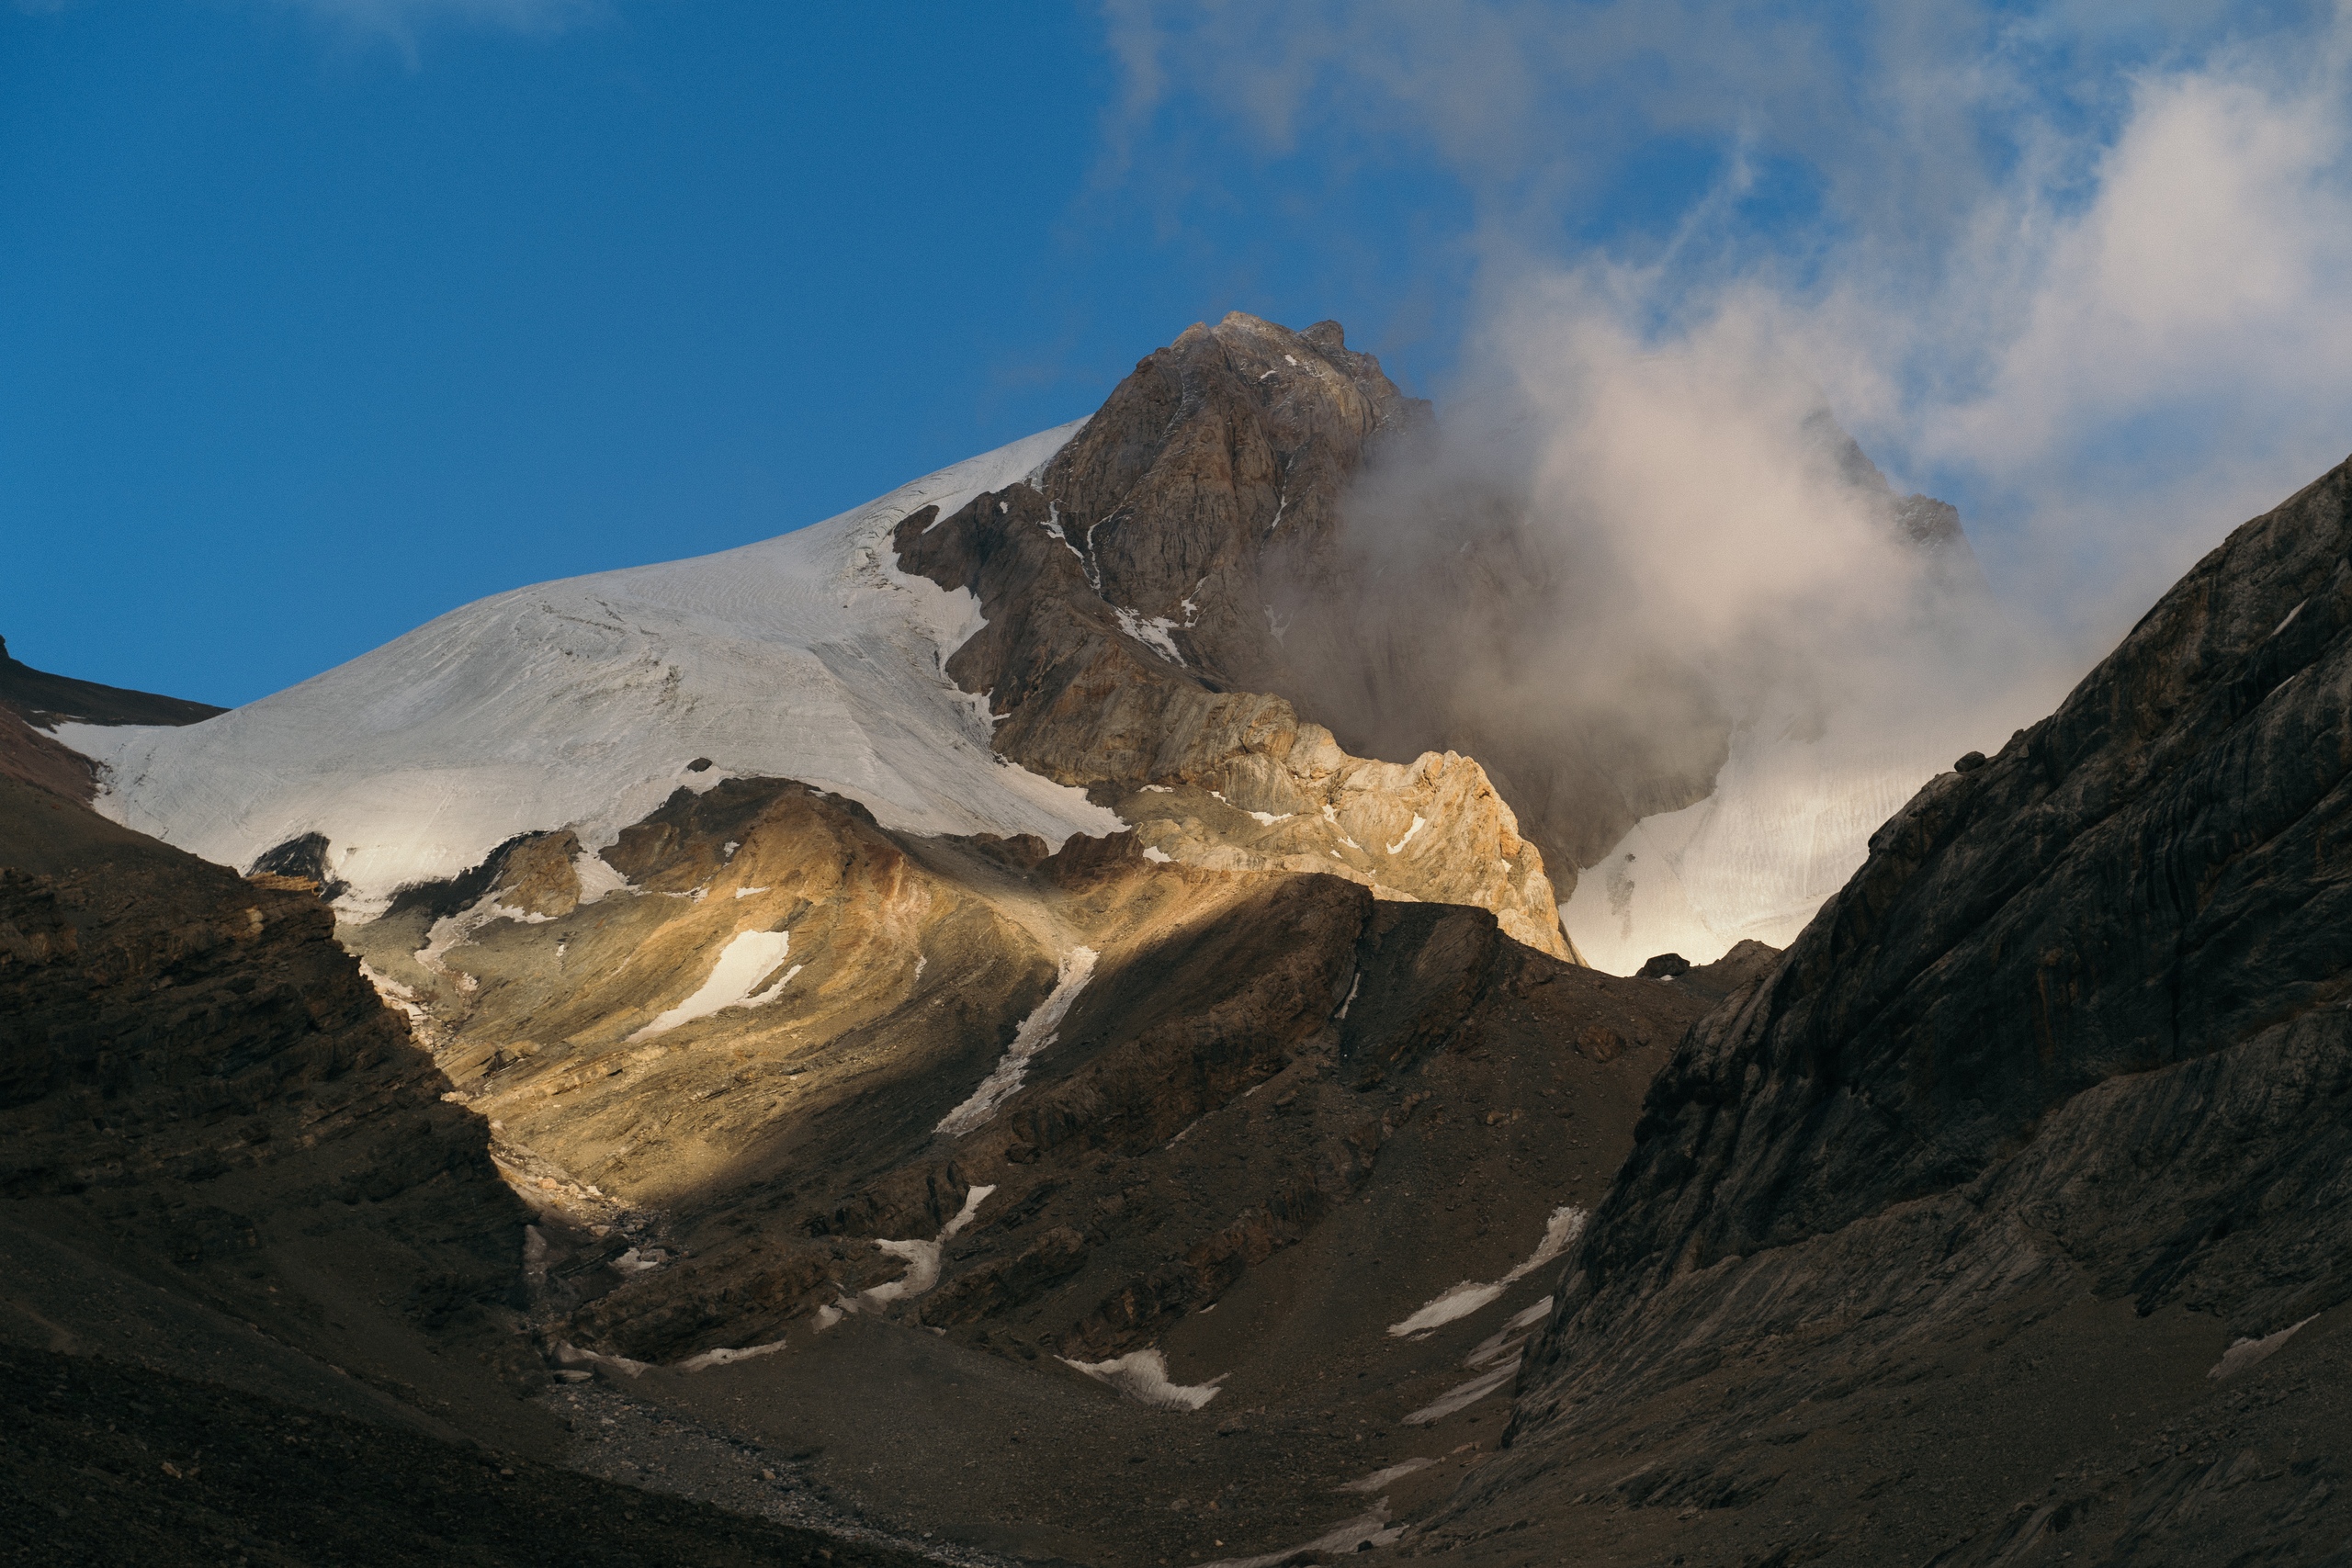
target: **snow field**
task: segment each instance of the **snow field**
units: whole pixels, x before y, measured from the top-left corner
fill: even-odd
[[[753,987],[783,964],[789,952],[789,931],[739,931],[722,949],[707,978],[694,993],[628,1036],[630,1042],[641,1040],[731,1007],[759,1007],[775,999],[790,978],[801,969],[797,964],[764,990],[753,995]]]
[[[1629,976],[1652,955],[1674,951],[1695,964],[1713,963],[1743,939],[1784,948],[1862,863],[1872,833],[1939,771],[1940,764],[1917,746],[1888,745],[1856,722],[1803,739],[1791,714],[1769,714],[1735,730],[1728,757],[1706,801],[1640,820],[1596,865],[1581,872],[1570,898],[1559,907],[1564,929],[1589,963],[1604,972]]]
[[[1498,1280],[1488,1283],[1464,1281],[1452,1287],[1387,1330],[1391,1337],[1409,1338],[1420,1337],[1443,1325],[1470,1315],[1496,1300],[1513,1283],[1559,1258],[1580,1235],[1590,1215],[1576,1205],[1561,1205],[1548,1215],[1544,1234],[1536,1249]]]
[[[707,788],[729,776],[790,777],[862,802],[885,827],[924,833],[1034,832],[1057,846],[1072,832],[1110,833],[1123,824],[1076,791],[1002,762],[989,749],[987,705],[944,676],[944,659],[982,625],[976,599],[898,571],[888,537],[898,521],[929,503],[947,512],[1033,475],[1080,427],[1073,423],[951,467],[820,525],[717,555],[540,584],[469,604],[341,667],[204,723],[182,728],[63,726],[59,738],[106,765],[103,813],[205,857],[242,869],[268,849],[310,830],[325,834],[345,918],[372,918],[399,888],[458,874],[514,834],[571,826],[588,849],[606,846],[680,786]],[[583,854],[582,879],[615,877]]]
[[[1091,948],[1078,945],[1061,958],[1057,984],[1036,1009],[1017,1028],[1015,1038],[1001,1060],[967,1100],[937,1123],[935,1134],[961,1137],[989,1122],[1000,1105],[1022,1088],[1028,1061],[1055,1042],[1060,1023],[1091,976],[1099,954]]]
[[[1197,1411],[1213,1400],[1228,1373],[1223,1373],[1201,1385],[1181,1385],[1170,1382],[1163,1353],[1158,1348],[1146,1348],[1106,1361],[1087,1363],[1058,1357],[1064,1364],[1144,1404],[1161,1407]]]

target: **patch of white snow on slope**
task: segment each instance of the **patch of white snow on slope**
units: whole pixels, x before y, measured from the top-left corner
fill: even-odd
[[[683,1001],[662,1013],[628,1037],[633,1043],[731,1007],[763,1005],[780,993],[786,976],[755,997],[753,987],[785,961],[789,950],[789,931],[740,931],[726,944],[705,983]]]
[[[738,1348],[718,1348],[691,1357],[673,1364],[673,1370],[687,1372],[695,1372],[713,1367],[761,1357],[780,1351],[786,1347],[786,1339],[780,1338],[773,1341]]]
[[[1415,813],[1407,833],[1396,843],[1385,845],[1385,852],[1392,855],[1401,852],[1428,824],[1420,815]]]
[[[1064,1364],[1142,1403],[1161,1407],[1199,1410],[1220,1393],[1219,1385],[1230,1373],[1223,1373],[1201,1385],[1181,1385],[1170,1382],[1163,1354],[1158,1348],[1147,1348],[1102,1362],[1088,1363],[1059,1358]]]
[[[876,1240],[877,1250],[909,1262],[908,1270],[902,1277],[862,1292],[857,1303],[879,1305],[924,1294],[935,1286],[941,1274],[944,1244],[969,1224],[983,1201],[998,1189],[993,1184],[969,1187],[960,1212],[944,1225],[936,1237],[929,1241]]]
[[[102,812],[211,860],[243,869],[271,847],[311,830],[324,834],[347,918],[377,914],[401,886],[457,875],[514,834],[571,826],[589,848],[603,847],[680,787],[729,775],[789,777],[861,801],[884,827],[922,833],[1034,832],[1057,846],[1073,832],[1108,834],[1123,824],[1076,790],[1001,761],[991,750],[985,700],[959,691],[943,673],[944,660],[982,624],[976,598],[899,571],[889,540],[896,523],[927,504],[950,513],[976,494],[1022,481],[1070,439],[1073,423],[941,470],[823,523],[717,555],[539,584],[469,604],[346,664],[246,706],[187,728],[73,726],[60,739],[105,764]]]
[[[1510,1318],[1503,1328],[1476,1347],[1464,1361],[1465,1368],[1477,1369],[1517,1348],[1523,1341],[1524,1334],[1551,1312],[1555,1298],[1547,1296]]]
[[[1057,1040],[1059,1024],[1092,974],[1099,953],[1090,948],[1079,945],[1061,959],[1057,984],[1037,1008],[1023,1021],[1004,1056],[971,1096],[939,1122],[934,1133],[960,1137],[988,1122],[1001,1104],[1022,1088],[1028,1061]]]
[[[1172,631],[1179,628],[1178,624],[1165,617],[1146,617],[1128,608],[1113,605],[1113,609],[1126,635],[1149,648],[1170,662],[1182,667],[1187,664],[1172,638]]]
[[[1589,964],[1603,972],[1630,976],[1650,956],[1671,951],[1696,964],[1713,963],[1743,939],[1784,948],[1866,859],[1870,836],[1945,764],[1915,746],[1893,745],[1854,725],[1849,734],[1835,723],[1810,739],[1790,714],[1770,714],[1736,728],[1713,795],[1697,805],[1641,819],[1596,865],[1579,872],[1573,894],[1560,908],[1564,930]]]
[[[1379,1492],[1396,1480],[1431,1465],[1435,1461],[1427,1457],[1414,1457],[1343,1485],[1340,1490],[1363,1494]]]
[[[1156,846],[1148,845],[1141,852],[1143,858],[1154,863],[1170,863],[1173,859],[1165,851]]]
[[[449,951],[470,941],[474,932],[492,921],[503,919],[525,924],[548,923],[554,916],[528,912],[499,903],[495,894],[486,894],[462,911],[437,919],[428,931],[426,944],[413,954],[419,965],[431,973],[446,973],[442,960]]]
[[[2242,1337],[2233,1342],[2207,1375],[2209,1380],[2219,1381],[2265,1360],[2317,1315],[2313,1314],[2261,1338]]]
[[[1429,1405],[1407,1415],[1403,1420],[1409,1425],[1430,1425],[1499,1391],[1514,1377],[1519,1368],[1521,1358],[1515,1354],[1507,1364],[1451,1390]]]
[[[594,904],[609,894],[623,891],[634,891],[626,875],[592,851],[583,848],[573,858],[572,864],[580,890],[578,903],[582,905]]]
[[[1469,1315],[1496,1300],[1511,1285],[1537,1269],[1558,1258],[1581,1234],[1589,1215],[1576,1205],[1562,1205],[1548,1215],[1544,1235],[1532,1254],[1497,1281],[1487,1283],[1464,1282],[1454,1285],[1387,1330],[1391,1337],[1408,1337],[1421,1336],[1445,1324]]]
[[[1386,1526],[1387,1511],[1385,1501],[1369,1513],[1343,1524],[1314,1540],[1272,1552],[1244,1559],[1220,1560],[1204,1564],[1201,1568],[1270,1568],[1302,1561],[1328,1561],[1331,1556],[1388,1546],[1403,1535],[1403,1526]]]

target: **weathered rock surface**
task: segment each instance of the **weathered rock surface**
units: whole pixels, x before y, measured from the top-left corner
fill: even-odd
[[[1639,1093],[1662,1048],[1718,994],[1702,987],[1600,976],[1513,941],[1487,909],[1384,898],[1348,878],[1160,860],[1146,830],[1071,840],[930,838],[884,830],[856,804],[785,781],[736,779],[677,795],[598,855],[561,832],[509,843],[460,886],[422,889],[344,936],[408,1007],[468,1108],[490,1122],[492,1155],[537,1215],[531,1289],[542,1340],[561,1358],[760,1430],[774,1444],[842,1449],[831,1483],[894,1518],[1091,1561],[1153,1563],[1173,1537],[1284,1544],[1363,1508],[1330,1487],[1496,1418],[1496,1396],[1431,1427],[1401,1420],[1462,1382],[1460,1357],[1541,1292],[1531,1277],[1440,1334],[1406,1343],[1387,1328],[1464,1278],[1501,1278],[1538,1243],[1556,1209],[1590,1203],[1627,1141]],[[1260,1438],[1231,1443],[1204,1415],[1176,1457],[1102,1476],[1084,1434],[1144,1409],[1063,1367],[1148,1354],[1265,1419]],[[940,1330],[933,1380],[901,1387],[897,1337]],[[1006,1450],[989,1435],[1032,1403],[1057,1435]],[[1140,1518],[1107,1498],[1146,1482],[1184,1508]],[[903,1393],[922,1408],[815,1431],[818,1411],[889,1405]],[[754,952],[709,1011],[694,1012],[727,952]],[[1003,1385],[1012,1406],[948,1402],[946,1387]],[[1322,1441],[1335,1403],[1364,1440]],[[909,1470],[944,1466],[956,1482],[922,1486]],[[790,1389],[738,1405],[725,1390]],[[1057,1022],[1028,1029],[1055,995]]]
[[[1396,896],[1489,908],[1516,939],[1561,957],[1569,955],[1543,860],[1475,760],[1428,750],[1409,762],[1378,763],[1351,756],[1275,693],[1295,684],[1263,583],[1268,573],[1296,573],[1333,547],[1341,490],[1374,440],[1412,410],[1370,356],[1345,350],[1336,322],[1296,333],[1238,312],[1148,357],[1035,480],[978,496],[949,517],[929,508],[908,516],[893,536],[901,568],[978,595],[988,623],[946,661],[947,672],[1001,716],[992,741],[1000,752],[1056,780],[1154,812],[1150,848],[1198,864],[1328,871]],[[1219,795],[1236,810],[1193,809],[1195,792],[1144,803],[1139,788],[1185,784]],[[1236,814],[1296,821],[1274,835],[1252,831]]]
[[[2350,1533],[2345,1300],[2352,1295],[2351,872],[2336,851],[2352,781],[2352,476],[2342,468],[2233,534],[2164,598],[2060,708],[1979,765],[1937,778],[1873,839],[1870,861],[1772,970],[1695,1027],[1651,1089],[1634,1153],[1573,1260],[1554,1320],[1522,1369],[1512,1454],[1483,1473],[1423,1541],[1495,1559],[1481,1535],[1523,1518],[1512,1551],[1600,1530],[1690,1561],[1990,1562],[2318,1562]]]
[[[440,1099],[448,1085],[334,942],[332,918],[312,896],[260,886],[97,818],[80,804],[0,779],[0,1337],[41,1347],[142,1362],[304,1404],[444,1431],[450,1414],[515,1443],[550,1440],[511,1393],[545,1379],[508,1328],[520,1290],[524,1211],[495,1176],[479,1122]],[[457,1374],[442,1357],[454,1350],[497,1366],[508,1382]]]

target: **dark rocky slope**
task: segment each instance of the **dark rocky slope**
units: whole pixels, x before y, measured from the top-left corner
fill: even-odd
[[[1480,1474],[1418,1547],[1505,1562],[1569,1539],[1689,1562],[2315,1562],[2352,1551],[2352,1407],[2344,1302],[2352,1292],[2352,869],[2339,848],[2352,804],[2352,468],[2341,468],[2233,536],[2182,580],[2051,717],[1929,785],[1873,838],[1871,857],[1768,976],[1696,1026],[1651,1089],[1634,1151],[1570,1267],[1555,1318],[1523,1368],[1510,1455]]]
[[[98,818],[79,804],[0,779],[0,1335],[18,1342],[152,1364],[362,1416],[449,1430],[447,1416],[519,1443],[554,1439],[495,1380],[476,1376],[484,1358],[505,1369],[510,1391],[545,1378],[504,1328],[521,1278],[523,1210],[495,1176],[479,1123],[440,1098],[449,1086],[334,942],[331,915],[311,896],[255,884]]]
[[[612,1485],[533,1461],[122,1364],[0,1346],[0,1555],[60,1568],[233,1563],[277,1565],[467,1563],[487,1568],[635,1568],[650,1562],[707,1568],[855,1568],[921,1563],[916,1554],[729,1516],[707,1506]]]
[[[195,723],[227,710],[215,705],[45,672],[24,664],[7,652],[5,638],[0,638],[0,707],[10,708],[30,722],[48,728],[65,721],[107,725],[182,725]]]
[[[48,792],[87,802],[93,795],[96,782],[91,761],[46,733],[62,722],[139,725],[181,725],[198,722],[225,710],[209,705],[110,686],[37,671],[14,659],[0,637],[0,779],[11,779]]]
[[[579,845],[566,833],[517,841],[460,886],[428,890],[345,937],[424,1020],[424,1035],[538,1223],[531,1324],[559,1359],[789,1452],[816,1451],[815,1477],[876,1517],[955,1539],[1120,1564],[1308,1540],[1379,1500],[1336,1490],[1387,1465],[1486,1440],[1498,1425],[1500,1383],[1433,1422],[1403,1421],[1472,1377],[1462,1358],[1543,1294],[1532,1274],[1442,1331],[1408,1341],[1387,1329],[1462,1280],[1498,1280],[1538,1246],[1555,1210],[1590,1204],[1628,1144],[1638,1098],[1661,1052],[1735,977],[1713,969],[1666,982],[1600,976],[1510,940],[1486,909],[1385,899],[1337,876],[1207,869],[1147,858],[1135,834],[1069,841],[931,839],[884,830],[855,805],[783,780],[729,780],[674,797],[603,854],[628,886],[583,901]],[[641,1035],[744,932],[791,936],[773,959],[777,996]],[[1001,1059],[1079,945],[1096,954],[1090,977],[995,1115],[941,1128]],[[1065,1366],[1155,1353],[1180,1384],[1216,1389],[1205,1410],[1150,1408]]]

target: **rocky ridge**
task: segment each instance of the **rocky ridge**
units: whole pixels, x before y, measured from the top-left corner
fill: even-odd
[[[948,516],[928,508],[899,523],[892,538],[902,569],[977,595],[986,625],[945,660],[946,673],[989,702],[1000,753],[1116,807],[1158,852],[1219,868],[1317,870],[1363,882],[1381,894],[1491,908],[1516,940],[1568,957],[1544,860],[1476,762],[1449,750],[1395,763],[1353,758],[1274,692],[1295,683],[1264,581],[1329,551],[1340,525],[1340,494],[1374,441],[1413,412],[1370,355],[1347,351],[1338,323],[1325,321],[1298,333],[1238,312],[1147,357],[1064,449],[1023,484],[978,495]]]
[[[1555,1314],[1522,1368],[1510,1454],[1456,1498],[1421,1544],[1485,1562],[1593,1531],[1693,1562],[1881,1562],[1893,1551],[1939,1562],[2317,1562],[2352,1532],[2343,1472],[2352,1081],[2345,873],[2332,851],[2352,774],[2352,466],[2241,527],[2168,592],[2052,716],[1930,784],[1872,839],[1871,859],[1769,975],[1695,1027],[1650,1089],[1634,1152],[1571,1262]]]

